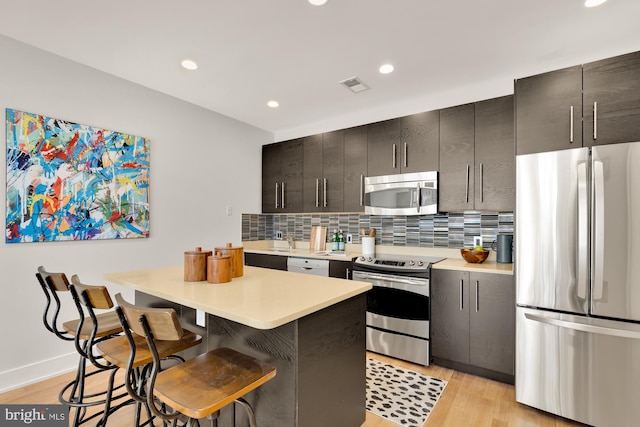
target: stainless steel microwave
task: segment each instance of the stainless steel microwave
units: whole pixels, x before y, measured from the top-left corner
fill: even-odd
[[[364,184],[365,206],[365,213],[377,215],[413,215],[434,214],[438,212],[438,171],[425,172],[380,176],[366,177]]]

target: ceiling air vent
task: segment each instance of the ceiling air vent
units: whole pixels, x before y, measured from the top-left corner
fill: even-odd
[[[338,82],[347,88],[348,89],[355,93],[359,93],[370,88],[364,84],[358,77],[354,77]]]

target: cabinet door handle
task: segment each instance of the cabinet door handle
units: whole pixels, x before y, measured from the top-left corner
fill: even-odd
[[[327,180],[328,179],[324,178],[323,183],[323,196],[324,200],[323,203],[323,207],[327,207]]]
[[[596,140],[597,138],[597,103],[598,102],[594,101],[593,108],[593,139]]]
[[[360,206],[363,206],[364,202],[364,175],[360,175]]]
[[[275,209],[278,209],[279,207],[278,199],[279,195],[279,185],[276,181],[275,186]]]
[[[464,280],[460,279],[459,284],[459,309],[461,312],[464,308],[463,301],[463,281]]]
[[[408,145],[405,141],[404,145],[404,149],[403,158],[404,156],[403,165],[406,169],[408,165]]]
[[[281,206],[283,210],[285,207],[285,184],[283,181],[281,184]]]
[[[477,279],[475,282],[475,311],[478,312],[479,310],[479,282]]]
[[[345,278],[348,279],[350,279],[350,270],[348,267],[346,270],[346,274]]]
[[[465,193],[466,192],[465,198],[466,202],[464,203],[468,203],[469,201],[469,180],[470,170],[470,166],[471,165],[467,164],[466,169]]]
[[[480,163],[480,202],[483,202],[483,163]]]
[[[319,207],[319,179],[316,179],[316,183],[315,198],[315,207]]]
[[[574,109],[573,105],[571,106],[570,107],[570,143],[573,143],[574,139],[574,132],[573,128],[574,126]]]
[[[392,168],[395,169],[397,164],[396,157],[396,145],[395,142],[392,146]]]

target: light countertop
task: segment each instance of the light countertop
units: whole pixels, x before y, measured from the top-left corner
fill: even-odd
[[[482,263],[468,263],[461,257],[459,249],[439,248],[433,248],[375,245],[376,254],[411,256],[421,256],[446,258],[442,261],[432,265],[434,269],[440,269],[485,272],[489,273],[513,275],[513,264],[507,264],[497,263],[495,251],[491,251],[487,260]],[[296,242],[296,247],[291,250],[287,248],[286,241],[243,241],[244,252],[274,255],[349,261],[353,258],[361,255],[361,245],[347,244],[345,253],[340,255],[329,255],[315,253],[309,249],[308,242]]]
[[[103,276],[106,281],[127,287],[220,317],[259,329],[272,329],[367,291],[372,288],[371,283],[334,278],[323,277],[245,266],[243,276],[226,283],[216,284],[206,282],[184,282],[183,277],[183,265],[170,267],[115,273],[108,273]]]
[[[513,264],[505,264],[490,260],[487,260],[482,263],[467,263],[464,259],[446,258],[447,259],[431,265],[433,269],[459,270],[466,271],[499,274],[513,275]]]

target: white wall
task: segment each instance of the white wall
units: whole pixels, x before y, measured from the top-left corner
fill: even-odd
[[[0,247],[0,339],[3,349],[0,353],[0,392],[73,368],[78,361],[71,342],[63,342],[45,330],[41,320],[45,299],[35,277],[36,268],[41,264],[50,270],[79,275],[84,282],[102,284],[103,273],[182,263],[184,251],[200,246],[210,249],[228,242],[241,243],[241,212],[260,212],[261,145],[275,140],[271,133],[262,130],[4,37],[0,35],[0,109],[12,108],[150,138],[150,206],[151,226],[149,239],[7,244],[3,238]],[[6,164],[6,132],[2,131],[0,162]],[[109,284],[111,293],[122,292],[125,297],[133,297],[129,290]],[[0,198],[5,206],[6,184],[0,186]],[[68,309],[61,318],[70,319],[78,314]],[[225,206],[233,206],[233,215],[226,216]],[[2,211],[2,224],[6,214],[6,206]]]

